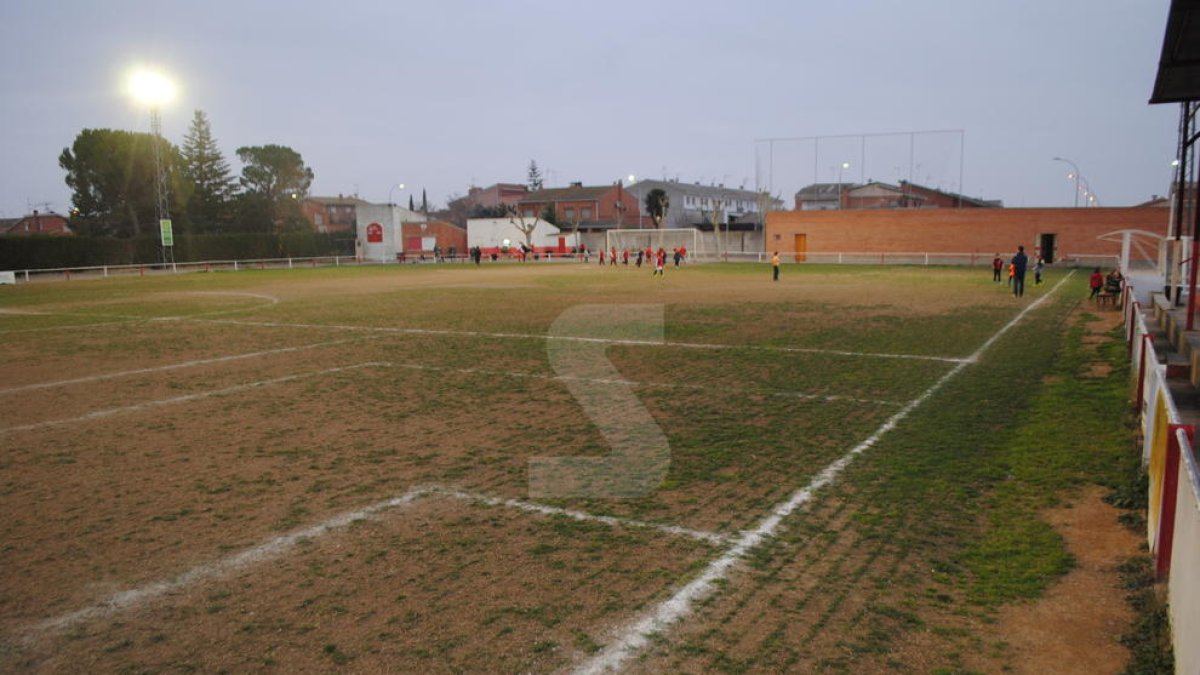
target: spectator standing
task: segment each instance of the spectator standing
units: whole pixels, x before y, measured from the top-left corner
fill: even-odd
[[[1023,297],[1024,285],[1026,270],[1028,263],[1028,258],[1024,252],[1024,246],[1018,246],[1018,251],[1012,259],[1011,264],[1013,272],[1013,293],[1015,297]]]

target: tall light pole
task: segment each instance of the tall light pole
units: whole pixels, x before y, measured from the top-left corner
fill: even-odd
[[[838,210],[842,210],[842,186],[843,170],[850,168],[850,162],[843,161],[839,167],[838,176],[838,195],[839,201]]]
[[[1073,168],[1073,174],[1068,174],[1068,178],[1073,178],[1075,185],[1074,207],[1078,208],[1080,181],[1081,175],[1077,165],[1071,160],[1059,157],[1053,157],[1053,161],[1059,161],[1067,163]]]
[[[148,107],[151,115],[151,131],[154,138],[153,151],[156,179],[156,213],[160,229],[161,258],[163,262],[173,261],[173,233],[169,207],[169,196],[166,172],[162,156],[162,148],[163,142],[161,120],[161,107],[175,98],[176,88],[173,82],[161,72],[153,69],[139,69],[129,75],[128,88],[130,93],[136,101]]]

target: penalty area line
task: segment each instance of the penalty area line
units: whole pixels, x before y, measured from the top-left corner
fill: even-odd
[[[255,382],[204,392],[150,401],[127,406],[96,411],[75,417],[52,420],[0,429],[0,435],[40,429],[93,420],[121,414],[137,412],[157,407],[197,400],[219,395],[235,393],[256,388],[279,384],[322,375],[362,368],[388,366],[392,364],[385,362],[368,362],[358,364],[315,371]]]
[[[305,328],[348,331],[377,332],[404,335],[418,335],[460,337],[475,337],[574,342],[628,346],[672,347],[684,349],[705,350],[745,350],[783,353],[820,354],[861,358],[872,358],[929,361],[955,364],[968,362],[969,358],[908,354],[901,354],[765,345],[677,342],[559,335],[472,331],[376,326],[364,326],[329,324],[313,324],[223,319],[183,318],[200,322],[267,327]]]
[[[291,347],[189,361],[166,365],[101,374],[71,379],[32,384],[0,389],[0,395],[70,385],[87,383],[138,375],[248,359],[264,356],[296,352],[306,350],[349,343],[371,338],[352,338]]]
[[[464,500],[502,508],[511,508],[540,515],[565,517],[581,521],[592,521],[614,526],[656,530],[667,534],[692,538],[720,546],[731,543],[731,536],[680,527],[593,514],[513,499],[496,497],[440,486],[418,486],[399,496],[378,502],[361,509],[337,515],[320,523],[269,539],[257,545],[216,561],[194,567],[170,579],[155,582],[118,592],[95,604],[41,621],[20,631],[29,639],[40,633],[61,631],[77,624],[122,612],[169,594],[179,592],[191,585],[219,578],[246,567],[281,557],[302,541],[315,539],[357,522],[375,518],[387,511],[406,506],[426,497],[440,497]]]
[[[977,363],[982,354],[1033,310],[1050,298],[1073,274],[1073,270],[1045,295],[1026,307],[978,348],[970,357],[964,359],[921,394],[888,419],[867,438],[825,468],[805,486],[794,492],[788,499],[777,505],[752,529],[748,530],[723,554],[708,564],[700,574],[668,598],[621,629],[612,643],[573,671],[579,674],[592,675],[617,671],[622,664],[642,651],[648,644],[652,635],[664,631],[691,613],[693,604],[712,593],[716,583],[725,578],[732,567],[744,555],[774,536],[783,519],[810,500],[817,491],[835,481],[856,457],[872,447],[910,414],[968,366]]]

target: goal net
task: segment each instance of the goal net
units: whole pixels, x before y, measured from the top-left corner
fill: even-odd
[[[621,229],[607,231],[606,249],[616,248],[618,252],[628,249],[632,252],[649,249],[656,250],[661,247],[670,255],[676,249],[685,248],[689,259],[694,260],[703,259],[705,252],[698,231],[693,228],[666,228],[662,229]]]

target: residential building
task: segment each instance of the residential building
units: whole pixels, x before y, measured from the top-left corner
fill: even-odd
[[[842,199],[846,191],[858,185],[854,183],[814,183],[800,189],[795,195],[795,211],[836,210],[842,208]]]
[[[322,233],[355,233],[357,220],[356,212],[359,205],[369,203],[354,196],[348,197],[339,194],[337,197],[307,197],[303,200],[302,209],[305,216],[311,223],[315,232]]]
[[[596,186],[584,186],[578,181],[565,188],[549,188],[529,193],[517,203],[518,214],[524,218],[540,218],[548,207],[553,209],[555,220],[565,229],[571,229],[578,223],[580,231],[597,231],[618,228],[637,228],[642,220],[637,197],[619,182],[610,185]]]
[[[21,218],[0,220],[0,235],[15,236],[30,236],[39,235],[68,236],[74,234],[69,225],[68,219],[64,216],[51,212],[44,213],[34,210],[31,214]]]
[[[523,184],[498,183],[485,188],[473,187],[468,188],[467,200],[470,208],[478,207],[491,208],[502,206],[514,206],[529,194],[529,188]]]
[[[899,186],[873,181],[860,185],[855,185],[841,193],[842,207],[846,209],[877,209],[918,208],[923,206],[926,201],[925,197],[906,191]]]
[[[675,181],[642,180],[635,183],[628,188],[637,196],[639,204],[644,204],[645,196],[654,189],[662,189],[669,201],[669,208],[663,226],[670,228],[694,228],[704,231],[713,231],[713,214],[718,212],[722,230],[739,231],[761,231],[760,194],[753,190]],[[773,199],[768,209],[782,208],[782,203]]]
[[[1002,207],[1001,200],[984,200],[944,191],[901,180],[899,186],[872,180],[866,184],[848,183],[814,183],[803,188],[795,194],[795,206],[797,211],[809,211],[851,209],[934,208],[991,208]]]
[[[1004,206],[1002,200],[985,200],[940,190],[901,180],[899,186],[901,191],[921,198],[923,200],[918,204],[922,208],[1000,208]]]

